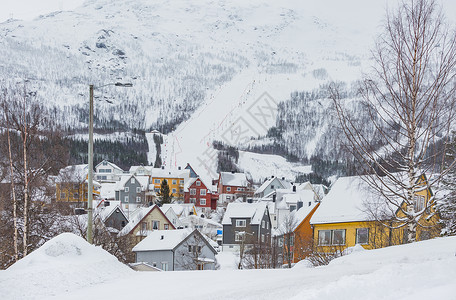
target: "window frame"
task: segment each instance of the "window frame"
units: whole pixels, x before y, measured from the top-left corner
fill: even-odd
[[[332,238],[332,230],[318,230],[318,246],[331,246]],[[326,238],[326,234],[329,234],[329,239]],[[328,240],[328,242],[322,243],[322,241],[325,241]],[[325,234],[325,236],[323,239],[322,234]]]
[[[246,219],[238,219],[236,220],[235,221],[235,227],[239,227],[238,228],[242,227],[246,227],[247,224]]]
[[[129,192],[129,187],[127,186],[124,187],[124,192],[127,192],[125,193]]]
[[[363,228],[356,228],[356,231],[355,244],[366,245],[370,244],[369,243],[369,228],[365,227]],[[367,241],[363,243],[360,243],[360,233],[359,235],[360,230],[367,230]]]
[[[200,200],[200,205],[208,205],[206,203],[206,199],[202,198]]]

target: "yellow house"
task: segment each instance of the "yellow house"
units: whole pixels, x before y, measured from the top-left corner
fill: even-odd
[[[406,241],[405,236],[406,226],[399,227],[399,223],[388,220],[378,221],[379,206],[372,205],[372,203],[381,203],[369,187],[360,176],[339,178],[325,197],[310,221],[313,230],[314,248],[319,252],[331,252],[342,251],[346,248],[359,244],[366,249],[380,248],[392,245],[402,244]],[[435,209],[431,206],[430,211],[424,214],[418,222],[426,227],[417,226],[417,240],[429,239],[438,235],[436,227],[438,216],[432,216],[428,222],[425,218]],[[418,211],[425,207],[432,193],[428,187],[416,193],[415,210]],[[401,218],[401,209],[393,211],[389,210]],[[419,181],[426,184],[424,175]],[[406,205],[402,202],[401,207],[405,209]],[[384,212],[388,212],[388,207],[384,208]]]
[[[130,213],[129,219],[129,223],[119,232],[119,236],[129,235],[133,238],[135,243],[139,242],[143,239],[151,232],[155,230],[171,230],[176,229],[170,220],[166,216],[160,208],[156,205],[153,205],[149,207],[139,207],[134,211]]]
[[[162,183],[165,179],[169,185],[170,191],[175,199],[180,200],[184,200],[184,185],[185,181],[189,179],[190,175],[189,176],[190,171],[188,169],[180,170],[170,170],[166,169],[154,168],[150,177],[150,184],[153,185],[153,189],[156,194],[160,189]]]
[[[74,165],[66,167],[60,171],[56,179],[56,201],[60,202],[81,203],[86,205],[88,198],[88,184],[87,180],[88,174],[88,167],[87,163],[82,165]],[[93,191],[94,199],[98,198],[100,194],[99,190],[100,184],[94,180]]]

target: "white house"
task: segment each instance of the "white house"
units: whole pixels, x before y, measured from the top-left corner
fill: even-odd
[[[114,164],[106,160],[104,160],[98,164],[95,168],[95,176],[96,180],[101,182],[105,181],[112,182],[120,181],[121,177],[121,176],[124,172],[121,168]]]

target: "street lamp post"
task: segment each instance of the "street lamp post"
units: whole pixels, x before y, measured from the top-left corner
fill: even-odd
[[[87,241],[91,244],[93,244],[93,114],[93,98],[94,88],[101,88],[107,86],[113,85],[119,87],[133,87],[132,83],[123,83],[117,82],[103,85],[98,87],[94,87],[94,85],[89,85],[89,95],[90,100],[89,107],[89,132],[88,155],[88,203],[87,208],[88,214]]]

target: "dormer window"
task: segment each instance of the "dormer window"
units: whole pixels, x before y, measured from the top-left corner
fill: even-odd
[[[201,181],[196,181],[196,186],[201,186]]]
[[[135,179],[133,176],[130,181],[132,183],[130,184],[135,184]]]

